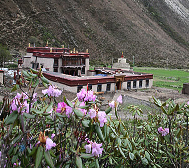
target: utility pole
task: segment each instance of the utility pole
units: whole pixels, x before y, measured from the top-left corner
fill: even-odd
[[[134,66],[134,55],[133,57],[133,68]]]

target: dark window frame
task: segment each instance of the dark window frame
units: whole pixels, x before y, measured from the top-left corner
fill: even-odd
[[[131,89],[131,81],[127,81],[127,89]],[[129,85],[130,85],[130,86],[129,87]]]
[[[97,92],[101,92],[102,90],[102,84],[98,84],[97,87]]]
[[[143,88],[142,87],[143,80],[139,80],[139,88]]]
[[[149,87],[149,79],[146,79],[146,87]]]
[[[111,83],[107,83],[106,90],[106,91],[110,91],[111,89]]]
[[[79,93],[83,87],[83,85],[78,85],[77,88],[77,93]]]
[[[92,90],[92,84],[88,84],[88,90]]]
[[[137,86],[137,81],[135,79],[133,82],[133,88],[136,88]]]

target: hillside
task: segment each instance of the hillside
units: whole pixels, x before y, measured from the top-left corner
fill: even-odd
[[[189,67],[189,10],[189,6],[186,0],[166,0],[162,1],[144,0],[63,0],[5,0],[0,0],[0,43],[7,45],[9,49],[19,51],[23,55],[29,42],[31,43],[35,42],[36,46],[44,46],[48,39],[49,46],[59,46],[63,44],[67,47],[81,51],[85,51],[85,49],[89,49],[91,63],[111,63],[112,59],[116,60],[121,55],[122,50],[125,57],[132,63],[133,56],[135,56],[135,65],[141,65],[171,67]]]

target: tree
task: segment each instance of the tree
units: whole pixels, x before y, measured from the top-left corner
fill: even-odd
[[[0,66],[4,66],[4,63],[9,60],[13,58],[12,57],[10,54],[9,50],[7,50],[7,48],[1,44],[0,45]]]

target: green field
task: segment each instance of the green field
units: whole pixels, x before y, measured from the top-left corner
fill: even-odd
[[[149,73],[150,73],[154,75],[153,86],[160,87],[168,88],[178,90],[180,92],[181,92],[183,85],[183,83],[189,83],[189,70],[173,69],[154,68],[147,67],[134,67],[134,71],[138,72]]]

